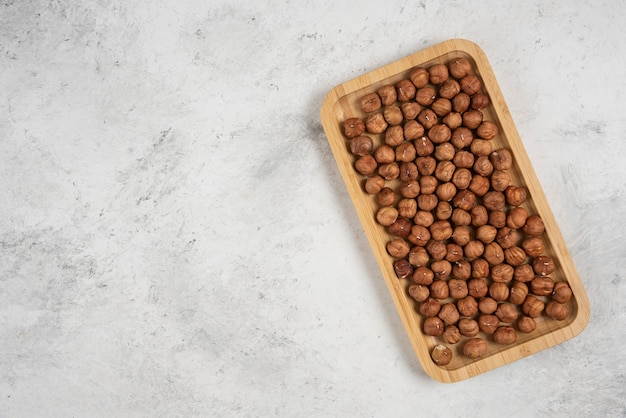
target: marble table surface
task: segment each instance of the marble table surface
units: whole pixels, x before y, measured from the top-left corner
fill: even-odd
[[[5,0],[0,7],[0,417],[299,417],[411,417],[415,416],[606,417],[626,416],[626,283],[624,274],[626,218],[626,117],[622,105],[626,91],[626,9],[619,0],[567,2],[360,1],[134,1]],[[558,346],[465,381],[448,385],[430,379],[418,363],[359,223],[322,129],[319,113],[324,95],[336,85],[448,38],[466,38],[479,44],[488,56],[527,151],[563,233],[591,302],[591,319],[583,334]]]

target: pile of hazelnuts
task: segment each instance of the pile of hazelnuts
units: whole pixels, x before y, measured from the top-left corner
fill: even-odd
[[[416,308],[423,319],[421,324],[423,333],[439,340],[430,355],[436,364],[444,366],[452,360],[452,350],[446,345],[460,345],[459,352],[472,360],[488,353],[487,339],[504,345],[516,343],[518,332],[531,334],[537,327],[536,319],[543,315],[556,320],[565,320],[570,313],[567,304],[573,294],[567,282],[552,280],[556,261],[545,253],[544,233],[545,226],[540,216],[528,212],[524,205],[528,195],[527,188],[514,185],[509,172],[514,162],[510,149],[496,147],[494,139],[499,135],[499,124],[485,119],[483,111],[491,104],[468,59],[457,57],[444,64],[413,68],[406,79],[382,87],[361,97],[358,104],[364,116],[347,118],[342,124],[349,151],[355,156],[354,169],[363,176],[365,192],[374,196],[377,203],[376,220],[391,234],[385,248],[392,259],[394,272],[399,279],[406,279],[408,295],[417,302]]]

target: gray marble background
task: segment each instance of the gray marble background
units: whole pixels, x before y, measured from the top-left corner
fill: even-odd
[[[0,417],[142,417],[155,416],[292,417],[537,416],[614,417],[626,415],[625,284],[626,155],[624,99],[626,95],[626,8],[621,1],[355,1],[123,1],[5,0],[0,6]],[[425,375],[416,359],[372,255],[323,134],[319,114],[322,99],[333,86],[443,40],[458,37],[471,39],[485,50],[580,273],[593,309],[589,326],[580,336],[556,347],[453,386],[437,383]]]

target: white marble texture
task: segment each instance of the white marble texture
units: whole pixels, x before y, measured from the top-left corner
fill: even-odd
[[[626,117],[622,106],[626,92],[626,9],[621,1],[355,1],[123,1],[4,0],[0,10],[0,417],[143,417],[154,416],[285,417],[544,416],[626,417],[626,284],[624,276],[626,217]],[[322,131],[318,112],[324,95],[335,85],[447,38],[462,37],[478,43],[487,53],[531,159],[561,227],[591,301],[592,319],[582,335],[554,348],[464,382],[445,386],[426,377],[415,357],[371,253]]]

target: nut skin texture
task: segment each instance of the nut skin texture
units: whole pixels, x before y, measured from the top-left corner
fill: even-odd
[[[434,152],[434,156],[437,160],[442,161],[451,161],[454,157],[456,152],[454,146],[449,142],[444,142],[436,147]]]
[[[431,262],[430,268],[433,272],[435,276],[435,281],[439,281],[444,282],[442,281],[450,276],[452,269],[451,263],[446,260],[439,260]],[[449,291],[446,291],[445,295],[449,295]],[[447,288],[447,283],[446,286]]]
[[[414,268],[409,263],[406,259],[398,259],[393,264],[394,271],[397,277],[401,279],[405,279],[412,276]]]
[[[388,125],[393,126],[400,125],[404,119],[404,116],[399,106],[394,105],[386,107],[383,112],[384,118]]]
[[[458,299],[462,299],[468,295],[468,291],[467,284],[464,280],[458,279],[450,279],[448,282],[449,290],[449,294],[451,298]]]
[[[490,273],[490,268],[489,264],[486,260],[482,259],[476,259],[471,262],[472,277],[476,279],[483,279],[488,277]]]
[[[354,138],[359,136],[365,132],[365,125],[363,121],[359,118],[349,118],[344,121],[344,135],[348,138]]]
[[[430,211],[436,208],[438,203],[438,197],[434,194],[425,194],[421,193],[417,198],[418,206],[420,210],[426,211]]]
[[[483,176],[478,175],[474,175],[471,180],[469,186],[469,190],[473,192],[476,196],[484,196],[489,190],[490,186],[490,182],[488,178]]]
[[[431,104],[431,108],[438,116],[442,116],[442,117],[446,115],[452,111],[452,105],[450,100],[446,98],[441,97],[437,99]]]
[[[420,314],[426,317],[435,317],[439,312],[441,308],[441,303],[436,299],[429,297],[420,304],[418,309]]]
[[[485,120],[476,128],[476,132],[479,137],[483,139],[490,140],[494,139],[497,135],[499,131],[497,126],[494,122]]]
[[[434,273],[428,267],[422,266],[418,266],[420,267],[415,268],[412,278],[413,283],[417,284],[426,285],[431,285],[434,280]]]
[[[475,75],[471,74],[466,74],[459,82],[462,91],[471,96],[479,92],[481,87],[481,83],[479,79]]]
[[[415,97],[416,92],[416,88],[414,84],[410,80],[404,79],[395,84],[397,96],[397,100],[401,102],[407,102]]]
[[[468,94],[464,92],[460,92],[452,98],[452,107],[455,112],[462,114],[468,110],[471,102],[471,98]]]
[[[374,157],[378,163],[383,164],[387,163],[391,163],[395,161],[395,154],[394,147],[384,144],[376,148],[374,152]]]
[[[531,281],[534,277],[534,272],[532,266],[528,264],[522,264],[515,267],[514,274],[514,279],[520,282],[526,283]]]
[[[402,193],[406,198],[399,201],[398,206],[398,211],[399,215],[405,218],[413,218],[417,211],[417,202],[410,196],[408,196],[408,191],[405,195],[405,189],[408,190],[409,186],[408,185],[402,189]]]
[[[475,173],[484,177],[490,176],[493,171],[493,166],[489,160],[486,156],[481,156],[476,159],[472,168]],[[490,180],[490,184],[492,184],[491,182]]]
[[[456,169],[455,165],[450,161],[440,161],[436,166],[434,174],[437,179],[442,182],[450,182]]]
[[[515,329],[511,326],[501,326],[493,333],[493,339],[496,343],[505,345],[509,345],[515,343],[517,339],[517,335]]]
[[[553,301],[551,301],[546,304],[545,311],[546,315],[551,318],[556,320],[561,321],[566,319],[569,313],[569,311],[566,305]]]
[[[468,281],[468,291],[469,295],[476,301],[488,294],[488,286],[486,280],[482,278],[473,278]],[[478,302],[475,307],[478,309]]]
[[[444,322],[438,317],[434,316],[435,317],[428,317],[424,319],[423,329],[425,334],[431,336],[438,336],[442,335],[445,328]]]
[[[431,155],[434,151],[434,145],[430,139],[422,134],[423,135],[416,139],[413,143],[416,150],[416,154],[421,157],[427,157]],[[423,132],[423,126],[422,129]]]
[[[405,218],[398,217],[395,222],[388,227],[389,232],[394,235],[401,238],[405,238],[409,236],[411,231],[411,222]]]
[[[446,246],[447,250],[447,254],[445,260],[451,263],[457,263],[463,260],[464,253],[463,249],[460,245],[453,243],[447,243]]]
[[[447,325],[453,325],[457,323],[460,317],[459,313],[456,306],[452,303],[446,303],[442,305],[442,306],[437,316]]]
[[[437,85],[441,84],[446,81],[449,77],[448,67],[444,64],[435,64],[429,68],[428,73],[429,71],[429,80],[431,84]]]
[[[506,203],[512,206],[518,206],[522,204],[526,201],[527,197],[527,192],[525,188],[521,187],[513,186],[508,186],[505,192]]]
[[[503,250],[504,252],[505,262],[511,266],[516,267],[525,263],[526,259],[526,252],[521,248],[517,246],[513,246]]]
[[[449,79],[442,83],[439,89],[439,95],[443,98],[447,99],[451,99],[455,96],[461,91],[460,84],[455,79]]]
[[[522,305],[522,312],[529,317],[536,318],[540,316],[545,307],[544,302],[534,296],[528,295]]]
[[[443,260],[447,254],[447,247],[445,243],[441,241],[430,240],[426,245],[426,249],[432,260],[436,261]]]
[[[464,356],[470,359],[475,359],[479,358],[485,354],[486,354],[488,348],[487,341],[484,339],[479,337],[475,337],[470,339],[464,344],[463,348],[463,352]]]
[[[467,244],[471,240],[470,229],[465,226],[457,226],[453,229],[452,240],[457,244],[463,246]]]
[[[466,168],[457,168],[455,171],[451,180],[457,189],[465,189],[469,187],[472,179],[472,175],[470,171]],[[456,163],[454,164],[458,167]]]
[[[513,229],[518,229],[522,227],[525,223],[527,219],[528,215],[527,210],[522,207],[512,207],[509,211],[507,218],[507,226]]]
[[[465,58],[461,57],[457,57],[452,60],[448,63],[449,72],[453,77],[457,79],[461,79],[468,74],[470,74],[472,70],[470,62]]]
[[[395,193],[391,188],[387,187],[383,187],[377,195],[377,201],[380,206],[392,206],[396,201],[397,197]]]
[[[499,305],[494,314],[499,318],[501,322],[506,323],[511,323],[517,319],[519,315],[519,313],[515,305],[506,302]]]
[[[471,263],[466,260],[459,260],[452,265],[452,272],[451,274],[454,278],[464,280],[462,281],[468,280],[471,276]],[[468,285],[465,285],[466,290]]]
[[[533,332],[536,328],[536,321],[532,318],[528,316],[522,315],[519,319],[518,318],[517,327],[520,332],[527,333]]]
[[[431,235],[432,239],[439,241],[445,240],[451,237],[453,230],[449,222],[447,221],[435,221],[429,228]]]
[[[441,202],[447,202],[451,201],[456,194],[457,190],[456,186],[451,182],[447,182],[439,185],[436,191],[437,196]]]
[[[380,97],[377,93],[371,93],[362,97],[359,102],[362,111],[368,113],[373,112],[381,108],[382,104]]]
[[[376,215],[376,220],[377,218],[378,223],[384,226],[389,226],[393,224],[398,218],[398,212],[396,208],[391,206],[386,206],[379,209]]]
[[[409,263],[415,267],[426,266],[430,261],[430,257],[426,250],[422,247],[416,246],[410,249],[408,257]]]
[[[555,283],[550,277],[546,276],[537,276],[531,280],[530,285],[530,292],[538,296],[548,296],[552,294],[554,289]]]
[[[478,311],[478,304],[477,300],[473,297],[469,295],[457,301],[457,307],[459,314],[465,317],[471,317],[475,315]]]
[[[436,160],[432,157],[428,156],[421,156],[415,159],[415,163],[417,167],[418,173],[422,176],[429,176],[434,173],[436,168],[437,164]]]
[[[456,112],[451,112],[444,116],[442,120],[451,130],[460,127],[462,124],[462,117],[460,113]]]
[[[417,206],[414,198],[418,196],[420,191],[419,183],[416,180],[408,181],[402,183],[400,189],[400,195],[406,199],[401,200],[400,203],[409,200],[414,202],[414,208],[418,207]],[[415,215],[415,211],[412,215],[406,217],[412,217]]]
[[[490,101],[488,96],[479,92],[472,96],[471,101],[470,107],[473,109],[483,109],[487,107],[489,105]]]
[[[512,280],[514,272],[514,268],[506,263],[503,263],[495,265],[491,268],[491,277],[494,282],[508,283]]]
[[[477,321],[479,326],[480,331],[488,335],[492,335],[495,332],[499,325],[500,321],[498,317],[494,315],[490,314],[484,314],[479,316]]]
[[[505,148],[502,148],[492,152],[489,157],[493,165],[495,170],[506,170],[512,167],[513,159],[512,155],[509,150]]]
[[[365,135],[361,135],[354,138],[350,141],[350,151],[353,155],[362,156],[366,155],[371,153],[373,149],[373,141],[371,137]]]
[[[450,139],[451,144],[458,149],[462,149],[470,146],[473,140],[473,135],[471,130],[466,127],[458,127],[452,131]]]
[[[409,286],[408,290],[409,296],[413,299],[418,302],[422,302],[429,298],[429,290],[428,286],[413,284]]]
[[[420,112],[422,110],[420,105],[414,102],[405,102],[400,105],[401,110],[405,119],[408,120],[412,120],[416,118]]]
[[[483,197],[483,205],[490,211],[494,211],[501,210],[505,205],[505,198],[503,192],[493,190],[486,193]],[[505,216],[505,222],[506,220],[506,214]]]
[[[431,357],[434,363],[439,366],[443,366],[447,365],[451,362],[453,355],[451,349],[445,346],[441,345],[436,345],[433,349],[431,353]]]
[[[533,261],[533,269],[536,275],[545,276],[553,273],[555,269],[555,265],[554,261],[551,257],[547,256],[537,256]]]
[[[449,289],[446,282],[442,280],[435,280],[430,286],[430,296],[436,299],[442,300],[447,298],[449,295]],[[441,310],[440,313],[440,317],[445,320],[441,315]]]
[[[387,251],[392,257],[397,258],[402,258],[406,257],[409,253],[410,249],[410,245],[403,239],[399,238],[395,238],[388,242],[386,246]]]
[[[380,112],[376,112],[367,116],[365,123],[365,127],[367,131],[374,134],[378,134],[383,132],[388,128],[388,124],[384,118],[384,115]]]
[[[447,125],[443,124],[436,124],[429,128],[428,136],[431,141],[436,144],[441,144],[451,139],[452,133],[450,129]]]
[[[440,201],[437,206],[435,213],[437,219],[442,220],[446,220],[450,218],[452,213],[452,208],[450,204],[448,202],[444,201]]]
[[[468,169],[472,167],[474,163],[475,159],[474,155],[470,152],[461,150],[456,153],[453,159],[454,164],[458,168]]]
[[[413,220],[416,225],[422,226],[428,228],[434,221],[434,217],[432,213],[427,211],[419,210],[414,217]]]
[[[462,116],[463,120],[463,125],[470,129],[476,129],[480,126],[483,121],[483,114],[480,110],[472,109],[464,112]]]
[[[470,150],[475,156],[480,157],[484,156],[486,157],[491,154],[493,149],[492,142],[488,140],[480,139],[474,139],[470,145]]]
[[[481,241],[473,240],[466,244],[466,245],[463,249],[463,253],[465,257],[469,260],[473,260],[483,255],[484,251],[484,245]]]
[[[494,170],[491,175],[491,182],[492,188],[496,191],[500,192],[504,192],[511,183],[511,178],[506,170]],[[506,196],[503,195],[504,201]]]
[[[400,126],[392,126],[384,129],[384,140],[385,144],[391,147],[395,147],[401,144],[404,140],[404,129]]]
[[[479,311],[484,314],[493,314],[496,310],[498,306],[498,304],[496,300],[490,297],[484,297],[479,300]]]
[[[473,208],[470,213],[472,220],[471,225],[477,228],[486,225],[488,221],[488,211],[484,206],[480,205]]]
[[[572,290],[566,282],[556,282],[552,294],[552,299],[557,302],[562,303],[566,303],[571,299],[572,295]]]
[[[516,282],[510,287],[509,302],[516,305],[521,305],[525,300],[528,294],[528,287],[525,283],[521,282]]]
[[[530,215],[527,219],[525,224],[522,229],[525,234],[529,236],[537,236],[541,235],[545,231],[545,227],[543,222],[541,218],[537,215]]]
[[[424,127],[418,122],[414,120],[409,120],[404,124],[403,131],[404,138],[407,140],[416,140],[422,138],[425,132]],[[414,146],[418,146],[415,143]]]
[[[364,187],[365,191],[369,194],[376,194],[380,192],[385,186],[385,180],[381,176],[375,175],[374,176],[368,177],[364,183]]]
[[[474,206],[476,206],[476,195],[468,189],[464,189],[459,191],[458,191],[452,201],[452,204],[457,207],[466,211],[471,211]]]
[[[480,331],[479,326],[476,320],[469,318],[461,318],[457,325],[461,334],[466,337],[476,337]]]
[[[506,214],[504,211],[498,210],[490,210],[489,215],[488,224],[493,226],[497,228],[503,228],[506,224]]]
[[[374,173],[378,166],[378,164],[372,155],[368,154],[360,157],[356,160],[355,164],[355,168],[360,174],[365,175],[370,175]]]
[[[395,157],[396,161],[403,162],[412,162],[416,157],[416,151],[412,143],[409,142],[405,142],[396,147],[395,152]]]
[[[510,292],[509,287],[504,283],[498,282],[494,282],[489,285],[489,296],[496,301],[502,302],[508,299]]]
[[[447,325],[442,335],[442,337],[446,343],[451,344],[456,344],[461,341],[462,337],[459,330],[457,326],[453,325]]]
[[[402,181],[412,181],[417,180],[418,176],[418,172],[417,167],[414,162],[405,162],[400,165],[400,176],[399,176]]]
[[[428,84],[429,80],[429,75],[428,71],[424,68],[420,67],[415,67],[411,72],[409,76],[410,79],[413,83],[418,89],[424,87]]]
[[[395,179],[399,177],[400,171],[398,164],[394,162],[388,163],[379,165],[377,172],[381,176],[386,180],[390,181]]]
[[[386,106],[390,106],[394,104],[397,99],[397,95],[395,87],[392,85],[386,85],[379,88],[377,92],[382,104]]]
[[[545,248],[544,242],[541,237],[529,237],[522,242],[521,245],[522,248],[529,257],[536,257],[540,255],[544,252]]]
[[[498,265],[504,261],[504,255],[502,247],[498,243],[494,242],[491,242],[485,245],[485,249],[483,254],[483,258],[492,266]]]
[[[423,106],[429,106],[433,103],[437,96],[434,87],[426,86],[418,89],[415,95],[415,101]]]
[[[504,249],[507,249],[517,245],[520,239],[520,235],[518,231],[509,227],[504,226],[500,229],[496,235],[495,241]]]

